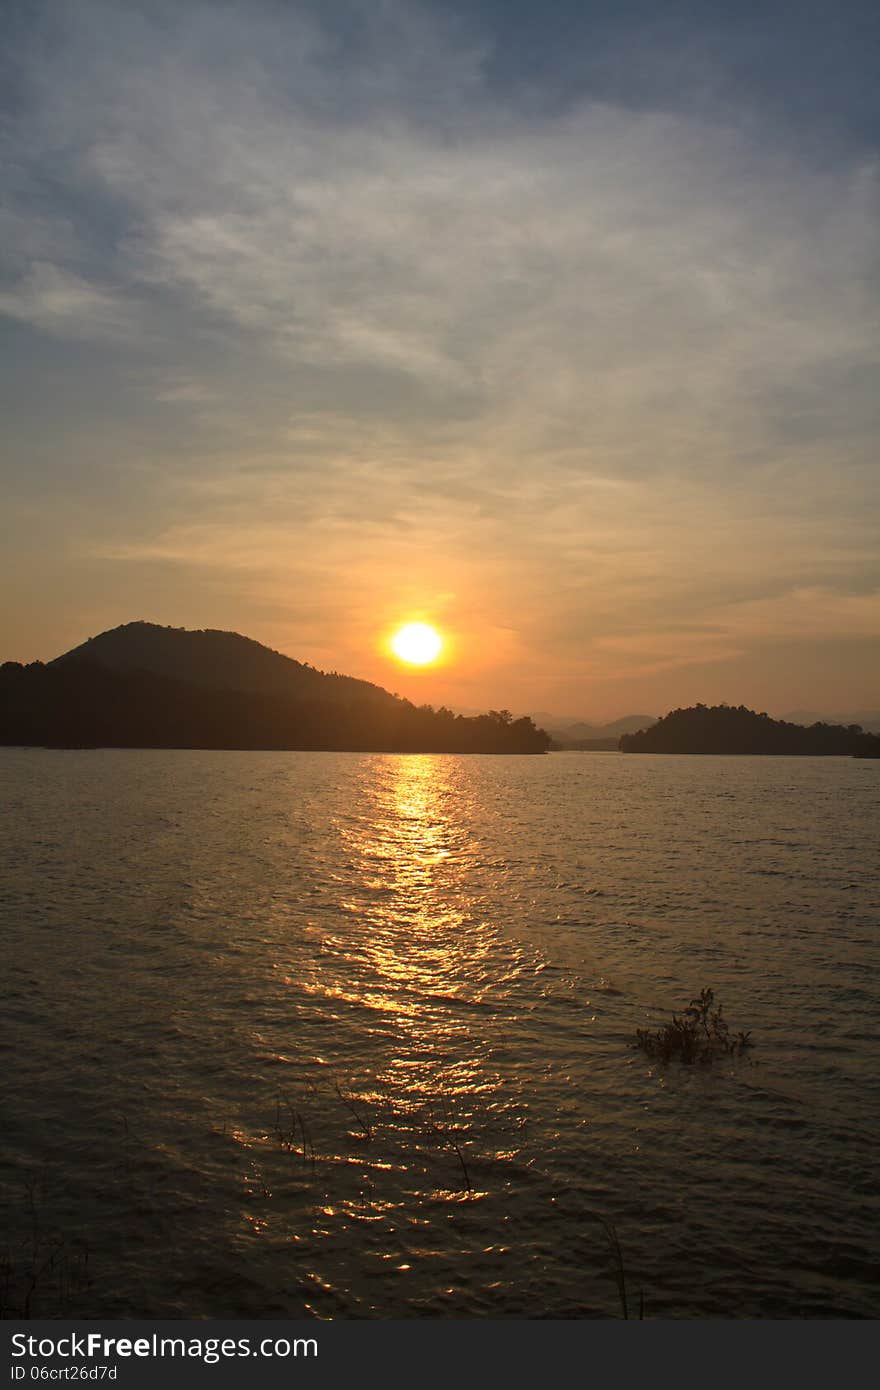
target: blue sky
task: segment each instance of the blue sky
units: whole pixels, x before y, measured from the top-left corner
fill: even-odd
[[[841,711],[878,704],[878,108],[876,7],[867,5],[404,3],[105,4],[9,5],[4,66],[0,299],[7,604],[0,657],[43,660],[102,629],[139,616],[180,626],[234,628],[317,665],[366,676],[418,699],[611,716],[705,699]],[[387,627],[410,617],[433,621],[451,636],[447,666],[416,677],[390,667],[381,647]]]

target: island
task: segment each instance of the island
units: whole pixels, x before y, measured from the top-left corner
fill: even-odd
[[[698,704],[692,707],[673,710],[649,728],[622,735],[619,741],[620,751],[629,753],[827,755],[867,757],[880,757],[880,736],[867,733],[858,725],[842,725],[820,722],[805,726],[773,719],[765,713],[758,713],[742,705],[734,707],[724,704],[712,706]]]

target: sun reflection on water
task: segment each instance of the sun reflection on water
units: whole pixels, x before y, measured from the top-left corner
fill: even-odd
[[[328,892],[325,908],[290,938],[280,917],[277,941],[290,944],[273,974],[305,1037],[321,1039],[321,1051],[302,1052],[289,1033],[273,1054],[261,1036],[260,1049],[279,1070],[281,1122],[260,1141],[289,1172],[273,1176],[279,1195],[268,1229],[251,1220],[251,1230],[271,1240],[284,1225],[285,1193],[311,1194],[300,1218],[304,1267],[331,1278],[319,1284],[329,1300],[337,1261],[351,1268],[355,1248],[364,1284],[353,1296],[355,1306],[374,1306],[380,1269],[398,1279],[426,1257],[426,1233],[446,1232],[442,1242],[483,1248],[486,1231],[479,1220],[470,1235],[455,1236],[458,1225],[488,1201],[500,1202],[513,1173],[523,1171],[528,1103],[519,1081],[506,1074],[505,1034],[516,1012],[516,989],[542,965],[540,953],[521,946],[493,917],[492,900],[480,895],[475,867],[486,861],[466,773],[460,761],[427,755],[364,758],[351,811],[335,816],[332,870],[321,880]]]
[[[482,1005],[491,982],[489,962],[496,934],[475,910],[466,890],[466,867],[476,852],[456,811],[455,765],[432,756],[407,756],[389,760],[388,777],[378,786],[372,815],[342,829],[362,893],[345,902],[345,908],[364,928],[361,943],[369,984],[360,1001],[395,1018],[402,1031],[402,1046],[389,1060],[408,1090],[427,1059],[442,1063],[450,1037],[459,1035],[469,1022],[450,1004]],[[447,1081],[457,1089],[470,1077],[461,1077],[449,1058]]]

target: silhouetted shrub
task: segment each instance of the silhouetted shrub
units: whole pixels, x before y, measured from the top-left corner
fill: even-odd
[[[654,1032],[644,1029],[637,1029],[635,1044],[648,1055],[666,1063],[675,1059],[688,1064],[697,1063],[708,1064],[720,1055],[740,1056],[753,1045],[748,1032],[731,1033],[720,1004],[714,1008],[714,992],[710,989],[703,989],[690,1003],[681,1016],[673,1015],[672,1021]]]

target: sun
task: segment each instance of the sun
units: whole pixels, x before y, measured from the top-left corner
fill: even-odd
[[[405,625],[396,631],[391,639],[391,649],[398,658],[409,664],[422,666],[434,662],[442,650],[443,640],[435,628],[425,623],[416,622]]]

